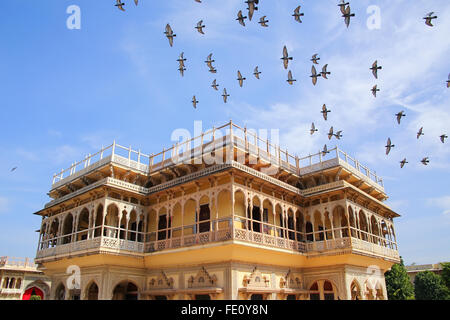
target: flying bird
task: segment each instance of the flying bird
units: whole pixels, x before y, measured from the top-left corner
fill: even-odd
[[[311,71],[312,75],[310,77],[312,78],[312,82],[314,86],[315,86],[317,82],[317,78],[321,76],[321,73],[317,74],[317,72],[314,65],[313,65],[311,69]]]
[[[341,4],[340,2],[338,5],[340,8],[342,14],[345,14],[345,8],[348,4],[349,6],[349,2],[344,2],[344,0],[341,0]]]
[[[201,0],[195,0],[196,2],[201,3]]]
[[[391,139],[389,138],[388,137],[386,148],[386,155],[388,155],[391,150],[391,148],[395,147],[396,146],[391,143]]]
[[[421,127],[417,133],[417,139],[419,139],[421,135],[424,135],[423,131],[423,127]]]
[[[422,159],[421,162],[422,164],[427,165],[429,165],[427,164],[431,161],[429,161],[429,157],[426,157]]]
[[[377,91],[379,91],[381,90],[377,88],[377,85],[376,85],[374,86],[373,86],[372,90],[371,88],[372,93],[376,99]]]
[[[327,109],[326,105],[324,104],[322,108],[322,111],[321,112],[323,115],[324,120],[327,121],[327,115],[330,111],[331,113],[331,111]]]
[[[433,16],[434,12],[431,12],[427,14],[427,16],[422,19],[425,19],[425,24],[431,27],[435,26],[431,23],[432,21],[432,20],[437,18],[437,16]]]
[[[398,124],[400,124],[401,120],[401,118],[406,116],[406,113],[405,115],[403,109],[402,111],[396,114],[395,115],[397,119]]]
[[[335,134],[334,135],[339,141],[341,137],[342,139],[342,133],[341,135],[342,131],[339,131]]]
[[[283,61],[284,68],[287,69],[288,67],[289,60],[293,60],[293,58],[291,57],[289,57],[288,52],[286,46],[284,46],[283,49],[283,57],[281,58]]]
[[[449,137],[445,134],[444,134],[440,136],[440,139],[442,143],[445,143],[445,139],[446,139]]]
[[[378,70],[380,70],[383,68],[380,66],[378,66],[377,60],[372,64],[372,68],[371,66],[370,71],[371,69],[373,74],[376,79],[378,78]]]
[[[350,22],[350,18],[355,16],[355,14],[351,12],[350,6],[348,5],[345,9],[343,15],[341,16],[345,18],[344,20],[347,27],[348,29]]]
[[[184,75],[184,71],[187,69],[182,66],[180,66],[178,70],[183,78]]]
[[[323,157],[324,156],[328,153],[330,153],[330,151],[328,151],[327,146],[325,143],[322,153]]]
[[[310,133],[311,135],[315,134],[313,133],[318,131],[318,128],[317,130],[314,124],[314,121],[311,126]]]
[[[268,27],[267,23],[270,21],[266,19],[265,20],[266,16],[262,16],[264,17],[261,17],[259,22],[258,23],[263,27]]]
[[[286,81],[291,85],[293,85],[293,82],[297,81],[295,80],[297,79],[293,79],[292,73],[291,70],[289,70],[288,75],[288,79]]]
[[[405,160],[407,159],[405,158],[401,161],[400,162],[400,167],[403,168],[406,163],[409,163]]]
[[[226,88],[224,88],[222,96],[225,104],[226,102],[227,104],[227,98],[231,95],[227,94]]]
[[[448,76],[448,80],[446,81],[447,83],[447,88],[450,88],[450,73]]]
[[[258,66],[256,66],[253,73],[256,78],[259,79],[260,79],[260,74],[262,73],[258,70]]]
[[[255,10],[258,10],[258,7],[255,5],[259,3],[259,0],[248,0],[244,2],[247,3],[248,7],[248,17],[249,21],[251,21]]]
[[[183,51],[180,55],[180,56],[177,60],[179,63],[180,67],[185,67],[184,63],[186,60],[186,58],[184,58],[184,53]]]
[[[213,61],[214,62],[216,61],[212,59],[212,55],[213,55],[212,53],[208,55],[205,62],[210,69],[214,69],[214,67],[212,65]]]
[[[209,72],[214,73],[214,74],[217,73],[217,69],[216,69],[213,67],[212,66],[209,70]]]
[[[194,94],[192,102],[194,107],[195,109],[199,101],[195,99],[197,98],[195,96]]]
[[[217,91],[219,86],[220,85],[216,83],[216,79],[214,79],[211,86],[213,88]]]
[[[327,75],[331,74],[331,73],[327,71],[327,68],[328,64],[325,64],[322,69],[321,75],[324,79],[328,79],[327,76]]]
[[[196,27],[195,27],[200,34],[204,34],[203,29],[204,28],[207,26],[203,25],[203,20],[201,20],[197,23]]]
[[[117,0],[115,6],[119,8],[117,9],[123,10],[121,11],[125,11],[126,10],[122,7],[126,4],[124,3],[122,3],[121,0]]]
[[[240,87],[244,86],[243,85],[243,81],[247,79],[244,77],[242,77],[241,73],[238,69],[237,75],[238,75],[237,81],[238,79]]]
[[[138,1],[140,0],[134,0],[136,7],[138,5]]]
[[[245,23],[244,21],[247,17],[248,16],[243,16],[241,9],[238,13],[238,18],[235,20],[238,20],[241,25],[245,27]]]
[[[13,167],[10,172],[11,172],[15,171],[18,167]]]
[[[165,30],[165,32],[164,33],[169,40],[169,43],[172,48],[173,44],[174,37],[176,37],[176,34],[173,33],[173,30],[172,30],[170,25],[168,24],[167,23]]]
[[[319,64],[318,61],[319,60],[321,59],[318,57],[318,54],[314,54],[312,57],[311,61],[315,64]]]
[[[305,15],[303,14],[305,13],[300,13],[301,7],[302,6],[299,6],[294,10],[294,14],[292,15],[295,19],[297,22],[302,23],[301,19],[299,18]]]
[[[332,125],[328,133],[328,139],[331,140],[331,139],[334,134],[333,130],[333,126]]]

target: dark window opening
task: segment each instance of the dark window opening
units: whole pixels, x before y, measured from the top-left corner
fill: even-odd
[[[199,223],[199,232],[201,233],[210,231],[210,226],[211,226],[209,221],[201,223],[203,222],[200,221],[210,220],[210,209],[208,204],[206,204],[200,206]]]
[[[259,207],[255,206],[254,205],[252,212],[253,220],[253,231],[256,232],[261,232],[261,227],[260,222],[256,222],[259,221],[261,221],[261,212]]]

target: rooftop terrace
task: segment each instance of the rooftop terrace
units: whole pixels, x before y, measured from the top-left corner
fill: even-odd
[[[271,175],[281,170],[300,177],[333,167],[342,166],[354,175],[380,192],[384,193],[383,179],[374,172],[337,147],[331,149],[327,154],[320,151],[314,154],[302,157],[292,154],[271,143],[268,139],[263,139],[254,132],[241,127],[231,121],[220,127],[211,129],[189,140],[174,145],[156,154],[146,154],[132,148],[120,145],[115,142],[108,146],[104,147],[97,153],[88,155],[81,161],[72,164],[69,168],[61,170],[62,171],[53,175],[52,190],[72,181],[111,162],[127,167],[147,176],[179,164],[201,164],[207,155],[215,157],[215,152],[219,153],[224,148],[234,148],[249,156],[246,160],[267,164],[264,173]],[[218,156],[213,161],[221,160]]]

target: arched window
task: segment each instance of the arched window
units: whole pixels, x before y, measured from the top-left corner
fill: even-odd
[[[57,288],[55,294],[55,300],[65,300],[65,286],[61,283]]]
[[[313,232],[313,228],[312,223],[308,221],[306,224],[306,235],[307,241],[311,242],[314,241]]]
[[[94,237],[98,237],[101,236],[101,232],[103,220],[103,205],[100,204],[97,209],[96,213],[95,222],[95,226]]]
[[[310,300],[335,300],[335,298],[337,294],[337,292],[334,285],[330,281],[326,280],[320,280],[313,283],[310,288]]]
[[[6,288],[4,289],[8,288],[9,284],[9,277],[5,277],[3,281],[3,288]]]
[[[137,300],[138,298],[138,290],[137,286],[133,283],[128,281],[124,281],[116,285],[116,286],[113,291],[113,300]]]
[[[78,227],[77,231],[76,240],[79,241],[85,240],[88,238],[89,220],[89,213],[88,209],[84,208],[81,212],[78,217]]]
[[[320,294],[319,287],[317,282],[315,282],[310,288],[310,300],[320,300]]]
[[[359,284],[358,284],[355,279],[351,284],[350,288],[351,296],[351,300],[361,300],[361,292]]]
[[[199,232],[201,233],[210,231],[210,225],[211,227],[210,220],[210,211],[209,204],[207,203],[205,204],[201,204],[200,207],[200,211],[198,219],[199,223]]]
[[[97,284],[94,282],[93,281],[89,287],[88,286],[87,295],[87,299],[90,300],[98,300],[99,289],[98,288]]]
[[[63,239],[62,243],[65,244],[70,243],[71,241],[72,234],[73,228],[73,217],[71,213],[67,214],[64,220],[63,227]]]
[[[15,286],[16,289],[21,289],[22,281],[22,279],[21,278],[17,278]]]
[[[334,292],[332,284],[328,281],[325,281],[323,286],[324,296],[324,300],[335,300]]]
[[[15,283],[16,279],[15,278],[11,278],[9,284],[9,289],[11,289],[15,288]]]

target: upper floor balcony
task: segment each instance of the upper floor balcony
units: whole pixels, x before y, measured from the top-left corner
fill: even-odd
[[[78,214],[72,215],[69,211],[46,222],[43,226],[36,258],[37,263],[61,258],[91,254],[117,254],[141,257],[156,252],[170,252],[175,249],[195,249],[210,244],[220,245],[230,243],[245,245],[255,245],[261,248],[280,250],[284,252],[313,256],[340,254],[362,254],[397,262],[399,258],[392,222],[373,212],[369,212],[351,201],[343,199],[329,202],[327,211],[320,211],[321,204],[310,208],[309,213],[305,213],[303,209],[293,206],[282,209],[283,203],[270,198],[258,200],[254,198],[250,206],[246,208],[243,191],[235,191],[234,210],[228,211],[226,204],[230,193],[223,189],[212,202],[217,205],[197,205],[194,199],[188,199],[173,206],[169,212],[163,202],[159,208],[142,211],[138,208],[125,210],[117,204],[117,200],[108,200],[98,205],[90,212],[86,209],[80,210]],[[198,196],[199,201],[205,199]]]
[[[26,258],[19,258],[7,256],[3,256],[1,257],[0,258],[0,269],[25,270],[23,269],[36,269],[36,265],[32,259]]]
[[[147,178],[163,176],[163,181],[178,176],[172,173],[175,167],[218,164],[236,162],[255,169],[266,175],[278,178],[283,175],[298,178],[307,177],[332,168],[339,168],[344,171],[350,181],[356,182],[358,186],[365,185],[376,194],[376,198],[381,200],[385,198],[383,180],[373,171],[337,147],[333,148],[327,154],[320,151],[315,154],[302,157],[295,156],[259,136],[254,132],[238,126],[230,121],[226,125],[206,131],[199,136],[175,145],[156,154],[145,154],[140,151],[114,143],[108,146],[63,170],[53,176],[52,188],[49,194],[55,198],[66,197],[75,191],[92,185],[109,175],[109,165],[121,167]]]

